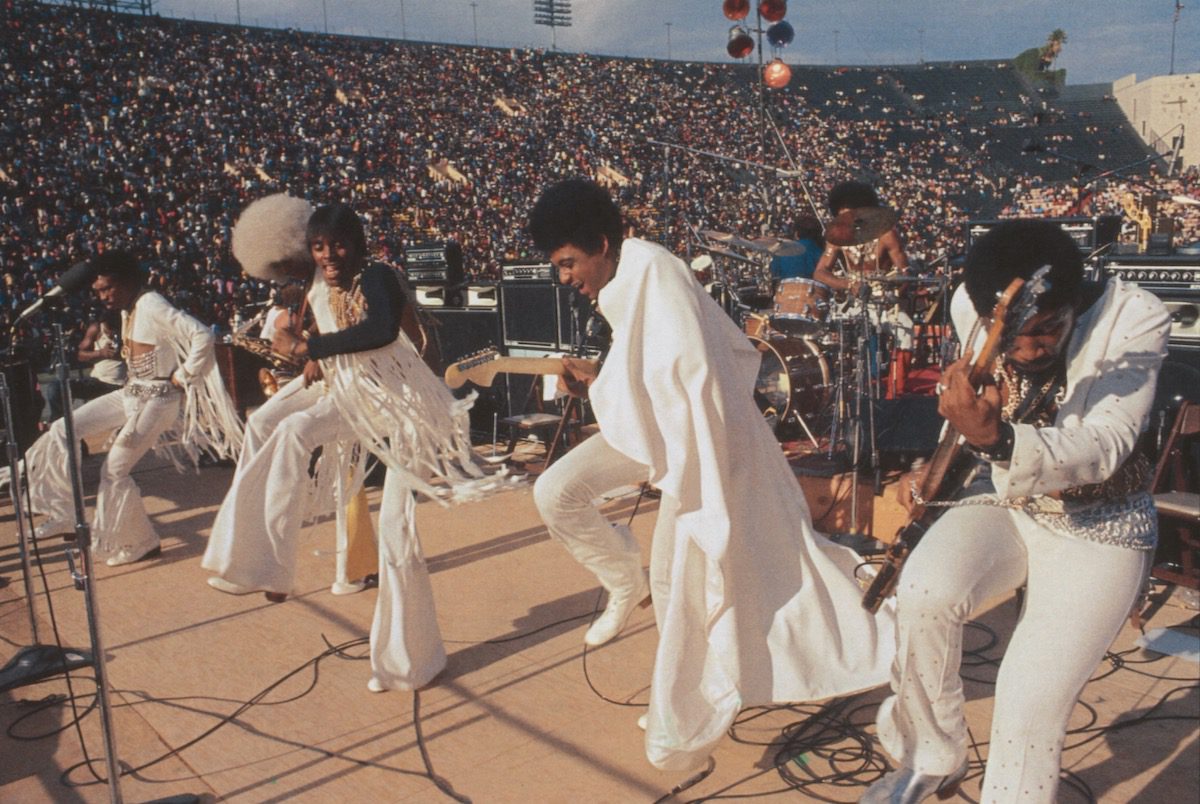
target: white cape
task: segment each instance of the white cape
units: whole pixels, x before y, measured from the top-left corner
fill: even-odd
[[[590,396],[604,436],[620,452],[650,468],[649,480],[677,507],[668,601],[655,600],[660,639],[652,678],[646,748],[649,760],[661,769],[689,770],[704,762],[742,707],[779,702],[818,700],[885,684],[894,652],[894,623],[890,610],[875,616],[861,608],[861,588],[852,576],[859,556],[814,533],[803,493],[752,397],[760,359],[757,351],[690,274],[686,265],[657,244],[631,238],[624,242],[616,277],[600,292],[599,307],[612,326],[615,342]]]

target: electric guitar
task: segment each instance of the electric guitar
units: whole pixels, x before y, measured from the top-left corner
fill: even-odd
[[[871,612],[876,611],[884,599],[894,592],[904,562],[928,529],[944,511],[943,507],[927,506],[923,502],[940,502],[948,500],[960,491],[969,478],[976,459],[964,450],[965,440],[951,424],[947,423],[942,436],[930,460],[920,485],[919,494],[923,504],[915,504],[909,513],[908,523],[899,530],[896,538],[886,551],[883,565],[864,595],[862,606]],[[1045,276],[1050,266],[1043,266],[1029,281],[1014,279],[1001,296],[993,310],[987,336],[970,370],[969,379],[973,388],[979,389],[992,370],[996,358],[1010,348],[1015,337],[1038,311],[1036,300],[1050,285]]]
[[[502,373],[549,375],[563,375],[565,371],[561,357],[502,357],[495,348],[489,348],[467,357],[449,366],[445,371],[444,380],[451,389],[456,389],[469,381],[481,387],[491,387],[496,375]]]

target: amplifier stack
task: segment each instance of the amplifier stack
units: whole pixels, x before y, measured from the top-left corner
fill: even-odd
[[[1142,255],[1120,255],[1105,259],[1100,269],[1105,277],[1117,277],[1150,291],[1161,299],[1170,312],[1172,319],[1169,346],[1173,356],[1184,355],[1192,362],[1200,357],[1200,258],[1195,255],[1158,256]]]
[[[502,265],[500,282],[464,284],[460,250],[456,257],[441,244],[405,249],[406,270],[418,303],[434,319],[433,332],[443,364],[448,365],[474,352],[495,347],[501,354],[515,356],[542,356],[572,351],[576,344],[584,342],[591,311],[590,303],[572,288],[559,284],[553,267],[547,262],[521,262]],[[494,415],[505,416],[523,413],[534,377],[499,375],[492,390],[482,391],[471,416],[473,429],[491,431]]]

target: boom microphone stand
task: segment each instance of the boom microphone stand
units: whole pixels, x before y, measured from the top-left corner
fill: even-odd
[[[54,330],[57,361],[56,374],[62,387],[64,409],[63,416],[67,443],[68,467],[71,478],[75,517],[75,546],[81,571],[77,572],[69,550],[67,554],[75,587],[84,592],[89,634],[92,650],[102,735],[104,741],[108,788],[111,804],[122,804],[122,797],[119,785],[119,771],[109,696],[106,663],[99,627],[99,613],[95,590],[91,545],[91,531],[86,521],[81,472],[74,424],[73,405],[66,354],[64,333],[60,324],[54,324]]]

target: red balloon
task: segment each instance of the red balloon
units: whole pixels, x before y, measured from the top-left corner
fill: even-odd
[[[791,71],[789,66],[780,59],[775,59],[765,66],[763,80],[770,88],[779,89],[784,87],[789,83],[791,76]]]
[[[728,19],[736,21],[743,19],[748,15],[750,8],[750,0],[724,0],[723,5],[723,12]]]
[[[761,0],[758,8],[759,12],[764,19],[770,22],[777,22],[783,19],[787,12],[787,5],[786,0]]]

